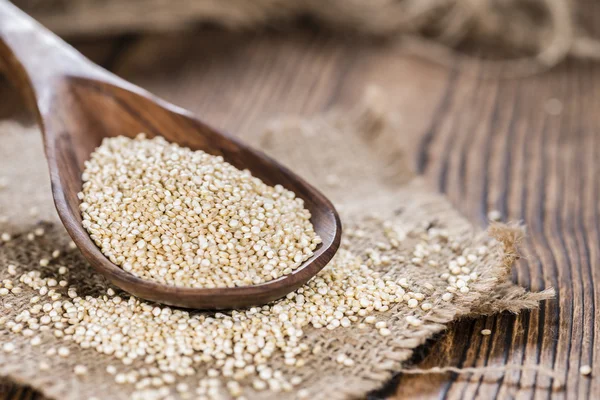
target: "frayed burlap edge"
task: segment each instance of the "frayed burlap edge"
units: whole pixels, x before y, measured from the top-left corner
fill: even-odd
[[[362,381],[360,385],[354,385],[346,390],[339,388],[339,397],[334,395],[333,399],[363,398],[364,393],[380,388],[382,384],[391,378],[395,372],[403,369],[403,362],[409,359],[417,347],[422,345],[433,336],[447,328],[446,324],[464,317],[473,317],[492,314],[507,311],[516,313],[529,309],[537,308],[540,301],[547,300],[554,297],[555,293],[551,288],[540,292],[532,293],[512,283],[507,281],[515,261],[518,257],[518,245],[524,233],[523,228],[519,226],[495,223],[488,231],[489,235],[504,244],[504,253],[502,257],[502,265],[497,268],[491,268],[489,276],[483,277],[473,288],[472,295],[462,297],[458,300],[440,307],[436,308],[435,312],[423,319],[426,323],[418,329],[411,332],[410,338],[392,342],[389,349],[384,354],[388,361],[372,367],[372,373],[368,375],[369,380]],[[504,369],[500,368],[494,372],[509,371],[510,367]],[[485,373],[485,369],[479,371]]]

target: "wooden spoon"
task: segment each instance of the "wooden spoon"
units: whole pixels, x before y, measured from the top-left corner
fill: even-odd
[[[117,286],[141,298],[176,306],[205,309],[224,309],[260,305],[279,298],[303,285],[326,265],[338,249],[341,233],[341,224],[336,210],[326,197],[288,169],[262,153],[248,147],[236,139],[208,126],[187,111],[164,101],[114,75],[94,64],[10,3],[0,0],[0,60],[4,61],[8,74],[14,81],[35,113],[44,137],[45,151],[51,179],[53,196],[58,213],[69,234],[90,264]],[[145,132],[149,137],[160,135],[183,146],[221,156],[237,168],[250,170],[252,174],[270,185],[280,184],[302,198],[312,215],[311,222],[323,242],[316,250],[314,256],[292,273],[269,282],[251,286],[230,288],[200,289],[169,286],[138,278],[110,262],[93,242],[82,226],[77,195],[82,186],[81,175],[85,162],[104,137],[123,135],[133,137],[140,132]]]

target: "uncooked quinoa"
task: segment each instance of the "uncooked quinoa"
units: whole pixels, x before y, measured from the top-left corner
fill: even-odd
[[[85,164],[83,191],[79,194],[84,227],[105,256],[125,270],[139,277],[169,285],[207,288],[244,286],[262,283],[289,274],[311,256],[321,240],[316,234],[310,221],[310,212],[304,208],[304,202],[293,193],[279,185],[269,186],[246,170],[239,170],[221,157],[183,147],[159,137],[148,139],[141,133],[134,139],[122,136],[104,139]]]
[[[331,357],[342,368],[351,368],[361,361],[331,340],[316,340],[316,330],[332,331],[355,327],[366,337],[391,337],[393,333],[386,313],[401,303],[406,304],[405,324],[417,328],[426,325],[434,310],[468,292],[469,285],[480,278],[473,269],[488,252],[487,246],[459,249],[443,229],[417,227],[409,232],[402,231],[388,221],[379,221],[383,241],[363,252],[355,252],[347,238],[364,238],[365,232],[350,226],[338,252],[329,264],[305,285],[281,299],[268,305],[223,313],[187,311],[144,301],[110,288],[87,289],[85,283],[70,279],[74,266],[68,261],[74,245],[48,251],[49,257],[40,259],[39,266],[8,265],[7,272],[11,278],[0,281],[0,300],[11,299],[17,291],[34,290],[34,294],[14,317],[0,317],[0,326],[26,338],[31,347],[44,347],[46,359],[38,364],[39,371],[48,371],[56,360],[76,359],[71,371],[77,379],[85,379],[86,375],[102,373],[88,357],[79,359],[74,346],[95,351],[113,360],[102,368],[119,385],[131,385],[135,390],[132,400],[165,400],[177,392],[183,398],[210,400],[234,398],[243,399],[246,394],[268,391],[275,392],[295,391],[298,399],[315,398],[303,386],[308,373],[302,367],[322,353]],[[376,270],[389,271],[395,265],[405,265],[410,258],[412,265],[440,265],[440,276],[417,280],[398,271],[386,276]],[[7,354],[18,350],[14,343],[7,342],[0,349]],[[402,243],[409,248],[402,256],[391,253]],[[44,234],[44,230],[35,231],[33,241]],[[332,332],[332,339],[341,334]]]
[[[40,332],[51,330],[56,338],[74,342],[84,349],[91,348],[116,360],[105,369],[118,384],[133,384],[138,392],[132,397],[137,400],[162,399],[160,390],[176,383],[179,377],[193,376],[200,364],[210,364],[206,377],[199,380],[197,388],[176,389],[181,392],[194,391],[201,399],[214,400],[242,396],[241,382],[255,390],[289,391],[302,383],[302,378],[270,367],[270,360],[274,355],[283,354],[283,363],[290,368],[302,367],[308,354],[319,354],[322,346],[307,344],[305,330],[311,328],[334,330],[357,324],[366,332],[374,330],[384,337],[391,334],[385,321],[380,321],[372,314],[387,311],[395,304],[414,297],[425,298],[424,294],[411,292],[405,280],[400,284],[390,277],[383,276],[364,264],[358,256],[342,248],[328,266],[304,286],[275,303],[227,313],[210,313],[190,312],[146,302],[131,296],[123,297],[110,288],[102,295],[96,297],[80,295],[74,286],[57,284],[57,278],[44,276],[37,270],[28,271],[8,282],[10,287],[21,284],[41,293],[13,320],[3,322],[11,331],[31,338],[31,346],[39,346],[41,342]],[[355,360],[340,352],[335,361],[347,367],[354,366]],[[49,356],[70,357],[67,347],[52,347]],[[88,374],[86,365],[76,365],[73,371],[78,376]],[[418,326],[423,323],[418,317],[411,317],[409,324]],[[133,366],[140,359],[145,366],[141,368]],[[9,342],[3,352],[14,351]],[[299,391],[298,398],[308,398]],[[218,395],[224,391],[231,396]]]

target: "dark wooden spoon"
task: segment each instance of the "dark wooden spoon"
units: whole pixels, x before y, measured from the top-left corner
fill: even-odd
[[[123,80],[94,64],[10,3],[0,0],[0,56],[10,77],[16,84],[35,113],[43,135],[54,200],[59,215],[70,236],[92,266],[117,286],[141,298],[175,306],[204,309],[225,309],[264,304],[283,296],[304,284],[327,264],[338,249],[341,233],[341,224],[336,210],[326,197],[291,171],[262,153],[250,148],[234,138],[209,127],[186,110],[174,106]],[[183,146],[221,156],[236,167],[249,170],[269,185],[280,184],[300,196],[312,215],[311,221],[323,242],[313,256],[291,274],[263,284],[244,287],[207,289],[184,288],[165,285],[138,278],[110,262],[99,250],[82,226],[77,195],[82,186],[81,174],[85,162],[104,137],[123,135],[132,137],[142,131],[151,136],[160,135]]]

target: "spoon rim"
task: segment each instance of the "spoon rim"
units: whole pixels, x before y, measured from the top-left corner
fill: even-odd
[[[276,160],[261,151],[246,144],[234,136],[212,127],[199,119],[192,112],[161,99],[149,92],[117,77],[112,81],[105,79],[99,80],[92,77],[71,76],[66,78],[97,85],[109,85],[118,90],[128,91],[155,103],[166,110],[189,120],[214,134],[218,135],[242,149],[251,153],[274,168],[293,178],[297,186],[301,186],[323,210],[320,218],[327,219],[325,225],[331,229],[323,240],[311,257],[290,273],[269,281],[254,285],[211,288],[200,288],[170,285],[138,277],[120,267],[108,259],[94,242],[81,223],[81,214],[72,212],[62,180],[63,176],[58,164],[56,137],[52,135],[44,135],[45,147],[51,178],[52,193],[58,214],[67,231],[88,262],[111,282],[128,293],[143,299],[185,308],[212,309],[227,309],[257,305],[262,305],[285,296],[307,282],[326,266],[338,250],[341,241],[342,227],[339,215],[331,201],[319,190]],[[314,226],[315,213],[311,212],[311,222]],[[297,196],[303,199],[306,197],[294,191]],[[221,300],[210,301],[216,298]],[[46,127],[41,127],[46,132]]]

